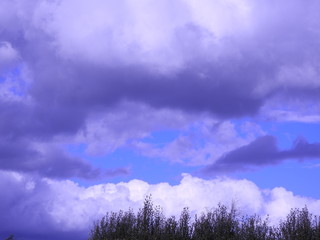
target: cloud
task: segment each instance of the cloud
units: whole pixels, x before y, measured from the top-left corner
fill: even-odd
[[[309,40],[316,39],[318,35],[304,26],[313,26],[312,17],[308,20],[300,9],[300,2],[296,0],[279,27],[269,20],[269,15],[274,15],[276,23],[286,10],[286,4],[276,4],[277,11],[272,12],[273,7],[264,2],[262,8],[250,1],[232,1],[225,3],[218,1],[211,2],[177,1],[171,8],[177,11],[168,11],[168,2],[151,4],[146,1],[134,6],[129,2],[118,4],[96,0],[92,2],[77,1],[77,8],[72,7],[76,1],[60,2],[44,2],[35,6],[31,13],[33,20],[26,19],[30,31],[35,31],[36,36],[30,35],[19,47],[26,55],[25,60],[34,54],[44,60],[44,64],[55,65],[58,59],[68,59],[68,66],[61,65],[57,68],[79,71],[79,62],[90,66],[86,68],[88,72],[64,77],[77,79],[84,85],[94,85],[85,91],[90,96],[79,96],[80,98],[89,97],[94,101],[94,96],[100,97],[99,102],[110,103],[124,98],[143,102],[156,107],[180,108],[189,111],[208,111],[223,117],[229,117],[257,113],[268,94],[279,92],[283,87],[294,88],[301,77],[309,76],[306,82],[314,83],[317,75],[315,63],[303,62],[302,65],[291,60],[291,48],[285,49],[287,42],[292,41],[294,46],[301,44],[306,48],[299,48],[301,61],[308,61],[305,56],[309,51]],[[102,98],[96,85],[111,92],[112,96]],[[36,52],[30,52],[28,44],[40,43]],[[293,26],[298,28],[292,33],[294,38],[289,40],[285,32],[292,32]],[[296,35],[307,32],[309,39],[300,39]],[[90,65],[98,66],[106,71],[98,71]],[[104,83],[97,80],[92,84],[92,78],[104,79]],[[294,20],[298,15],[305,25]],[[316,86],[306,83],[308,89]],[[20,8],[30,9],[20,3]],[[228,11],[228,15],[220,13]],[[21,14],[22,18],[29,15]],[[107,71],[110,66],[113,71]],[[294,81],[290,76],[296,76]],[[74,13],[78,17],[71,17]],[[89,77],[90,82],[84,80]],[[270,36],[275,36],[273,40]]]
[[[298,110],[294,111],[286,110],[273,110],[268,112],[268,116],[266,116],[268,119],[283,122],[292,122],[313,123],[315,124],[320,122],[320,115],[316,114],[317,113],[311,114],[306,114],[308,113],[302,114],[304,113]]]
[[[224,121],[241,117],[254,117],[260,114],[270,102],[275,101],[281,106],[289,99],[304,106],[319,98],[318,69],[319,56],[318,52],[319,26],[317,14],[320,6],[316,1],[303,2],[298,0],[275,3],[263,0],[258,4],[252,0],[208,1],[181,0],[174,3],[167,1],[158,2],[146,0],[139,3],[95,0],[91,1],[16,1],[2,0],[1,7],[0,36],[2,59],[8,60],[19,58],[12,68],[1,70],[6,76],[0,84],[0,118],[1,144],[7,148],[0,157],[4,159],[12,143],[22,143],[14,151],[22,159],[34,153],[33,148],[37,143],[47,144],[46,150],[53,144],[62,155],[66,156],[66,151],[56,143],[62,139],[68,139],[68,145],[81,140],[89,145],[88,152],[111,152],[127,143],[127,139],[139,140],[158,128],[157,124],[163,120],[163,129],[179,125],[170,123],[168,113],[172,114],[173,122],[181,118],[182,125],[196,124],[197,118],[192,122],[190,116],[206,115],[215,121]],[[129,119],[121,128],[112,122],[132,116],[150,116],[140,112],[144,108],[155,113],[151,119],[155,124],[145,124],[150,119],[136,120],[137,130],[131,128]],[[60,169],[61,164],[42,164],[42,160],[51,162],[49,154],[46,159],[36,157],[34,166],[39,166],[38,172],[43,172],[42,166],[54,166]],[[190,138],[183,136],[173,143],[172,149],[189,146]],[[30,171],[23,167],[11,165],[10,170]],[[12,91],[11,84],[18,84],[23,91]],[[77,160],[79,169],[91,168],[82,162]],[[96,139],[91,133],[99,131],[94,128],[104,129]],[[101,128],[98,123],[105,122],[114,128]],[[181,156],[173,151],[167,156],[176,159]],[[63,176],[83,174],[84,170],[80,170]],[[185,156],[192,159],[197,153],[192,151]],[[123,114],[129,109],[128,104],[132,106],[129,115]],[[244,143],[229,148],[228,152]],[[64,162],[75,162],[66,157]],[[309,115],[316,115],[316,108]],[[112,136],[120,136],[111,141]],[[89,133],[85,137],[86,127]]]
[[[278,150],[276,142],[276,138],[270,135],[266,135],[258,138],[246,145],[232,151],[226,154],[219,159],[214,163],[204,169],[203,172],[208,174],[215,173],[255,169],[258,167],[269,165],[276,164],[285,160],[290,159],[296,159],[301,161],[307,159],[320,159],[320,143],[308,143],[304,138],[298,138],[295,142],[294,146],[288,150]]]
[[[54,144],[38,143],[33,143],[31,144],[25,141],[15,141],[15,145],[10,141],[0,140],[0,168],[6,170],[12,170],[36,174],[42,176],[61,179],[77,177],[79,178],[88,179],[110,178],[119,175],[126,175],[130,172],[125,168],[111,169],[99,169],[94,167],[83,159],[68,154]]]
[[[19,61],[19,56],[18,52],[14,49],[10,43],[8,42],[2,41],[4,42],[0,42],[0,76],[11,68],[15,66]]]
[[[155,1],[142,1],[137,4],[130,1],[120,3],[113,1],[106,2],[99,0],[95,0],[89,3],[85,1],[51,2],[46,2],[37,6],[34,22],[38,27],[54,37],[54,42],[63,57],[68,58],[81,57],[95,62],[109,65],[120,64],[140,64],[149,66],[161,71],[169,71],[179,69],[195,56],[208,55],[204,52],[216,45],[216,41],[227,35],[233,35],[235,31],[247,27],[250,23],[250,8],[247,1],[231,1],[227,3],[220,1],[203,1],[199,3],[192,0],[188,1],[177,1],[173,3],[169,1],[163,1],[159,3]],[[228,15],[220,14],[225,11],[229,11]]]
[[[275,223],[285,216],[291,208],[302,207],[306,204],[312,213],[318,213],[320,206],[319,200],[297,196],[283,188],[276,188],[268,190],[259,189],[255,184],[247,180],[238,180],[226,178],[217,178],[210,181],[184,174],[180,184],[172,186],[167,183],[149,184],[140,180],[133,180],[116,184],[107,183],[84,188],[69,180],[59,181],[33,177],[29,175],[1,171],[0,176],[0,188],[2,195],[0,208],[2,213],[0,217],[1,228],[0,236],[6,238],[6,234],[13,233],[19,238],[38,240],[44,238],[49,239],[86,239],[93,222],[103,216],[107,211],[133,208],[135,212],[141,207],[145,196],[151,194],[155,205],[160,204],[167,216],[174,215],[179,215],[184,206],[189,206],[192,215],[216,207],[218,203],[226,204],[229,208],[233,202],[241,214],[251,214],[256,213],[266,217],[268,213],[271,223]]]
[[[39,174],[40,176],[44,176],[56,178],[64,178],[77,177],[89,179],[115,176],[115,173],[123,174],[128,172],[124,169],[109,169],[99,170],[83,159],[73,156],[65,151],[64,145],[60,141],[58,137],[59,130],[63,129],[70,124],[74,124],[74,122],[69,123],[60,118],[61,116],[55,114],[54,109],[44,109],[45,114],[41,111],[34,110],[34,105],[28,101],[19,101],[4,99],[0,99],[0,107],[1,111],[0,116],[0,130],[2,134],[0,140],[0,169],[9,170]],[[54,132],[57,138],[53,139],[52,131]]]
[[[268,121],[281,122],[290,122],[313,123],[319,123],[320,116],[319,111],[320,107],[314,96],[313,98],[311,93],[309,94],[310,99],[306,99],[302,100],[297,97],[293,97],[288,95],[274,97],[266,104],[262,107],[260,115],[264,119]]]
[[[228,204],[234,199],[242,212],[268,214],[274,219],[284,217],[291,207],[303,207],[305,203],[315,213],[319,212],[319,201],[296,196],[284,189],[261,190],[254,183],[244,180],[223,179],[205,180],[185,175],[180,184],[174,186],[164,183],[152,185],[136,179],[126,183],[98,185],[86,188],[64,179],[81,177],[87,179],[128,174],[127,168],[111,169],[98,169],[85,159],[73,155],[66,150],[70,144],[85,144],[86,154],[108,154],[122,147],[133,147],[143,155],[165,158],[171,161],[196,165],[212,164],[207,169],[209,173],[250,169],[291,159],[319,158],[319,143],[309,143],[300,139],[290,150],[278,150],[274,136],[266,136],[257,125],[249,124],[240,132],[231,121],[243,117],[313,122],[319,121],[319,106],[313,107],[320,97],[319,72],[319,41],[320,37],[318,15],[320,8],[318,1],[287,0],[279,1],[227,0],[184,0],[170,1],[142,0],[137,3],[133,1],[97,0],[41,1],[0,0],[0,163],[1,213],[0,220],[2,239],[13,232],[31,239],[82,239],[92,222],[108,211],[141,206],[145,194],[152,193],[157,204],[161,204],[168,214],[176,214],[187,204],[194,213],[221,202]],[[145,138],[162,129],[179,130],[177,138],[160,148],[144,142]]]
[[[210,164],[214,162],[225,154],[231,151],[249,143],[256,137],[264,134],[263,130],[256,124],[248,121],[240,125],[238,131],[236,124],[229,121],[222,121],[224,122],[215,121],[210,118],[202,117],[201,120],[195,121],[181,130],[179,135],[171,141],[167,143],[159,145],[158,143],[153,144],[146,141],[134,142],[133,147],[141,154],[148,157],[157,158],[172,162],[196,166],[202,166]]]
[[[91,114],[86,120],[85,126],[76,134],[74,141],[75,144],[85,144],[87,153],[92,155],[105,154],[113,152],[118,148],[132,146],[132,143],[138,140],[149,137],[152,131],[159,131],[165,129],[182,129],[200,117],[186,114],[180,111],[168,109],[161,109],[157,110],[146,105],[130,102],[123,102],[115,109],[108,111]]]

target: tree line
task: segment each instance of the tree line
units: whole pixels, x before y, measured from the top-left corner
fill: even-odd
[[[128,211],[109,212],[101,219],[94,223],[88,240],[212,240],[283,240],[320,240],[320,217],[310,214],[307,207],[300,209],[292,209],[285,219],[280,222],[277,226],[270,226],[267,219],[262,219],[259,215],[245,216],[240,216],[234,206],[229,209],[223,205],[219,205],[215,208],[205,213],[199,215],[195,215],[192,221],[190,213],[188,208],[184,208],[181,213],[179,219],[173,216],[166,218],[159,206],[154,206],[150,195],[145,198],[143,207],[135,214],[130,208]]]

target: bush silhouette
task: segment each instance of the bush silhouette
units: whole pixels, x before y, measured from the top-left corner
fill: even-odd
[[[15,239],[14,235],[10,235],[9,237],[4,240],[15,240]]]
[[[235,208],[233,207],[229,210],[225,205],[219,205],[215,208],[199,216],[195,215],[193,222],[188,208],[183,208],[180,216],[177,220],[174,216],[166,218],[159,206],[154,207],[151,196],[146,196],[143,207],[135,214],[132,210],[107,213],[102,219],[94,224],[90,235],[89,240],[261,240],[320,240],[320,220],[318,216],[313,216],[305,206],[303,209],[292,209],[286,218],[277,226],[269,226],[268,219],[263,219],[256,215],[239,217]]]

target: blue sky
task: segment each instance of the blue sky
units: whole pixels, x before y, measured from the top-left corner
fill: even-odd
[[[293,208],[307,206],[312,213],[320,212],[320,193],[315,185],[320,179],[320,56],[320,22],[319,15],[320,5],[318,1],[286,0],[281,1],[229,0],[143,0],[139,1],[97,0],[51,0],[0,0],[0,188],[2,195],[0,202],[0,239],[15,234],[20,240],[86,239],[93,222],[103,216],[105,212],[131,208],[137,211],[147,194],[152,194],[154,202],[161,205],[167,215],[177,215],[183,207],[188,206],[192,213],[199,213],[220,203],[230,205],[233,201],[244,214],[269,215],[271,223],[277,223]]]
[[[184,165],[170,162],[160,158],[153,158],[142,156],[131,148],[121,148],[109,154],[97,156],[89,156],[85,153],[86,145],[79,146],[74,146],[69,149],[70,153],[80,156],[89,160],[96,166],[102,168],[119,168],[122,166],[127,166],[130,174],[123,176],[118,176],[110,179],[109,182],[116,183],[120,181],[127,181],[133,178],[141,179],[152,184],[167,182],[174,186],[181,181],[181,173],[191,173],[199,177],[199,172],[202,166]],[[230,176],[240,179],[245,178],[253,182],[262,188],[268,188],[283,187],[299,195],[316,198],[320,198],[319,192],[314,189],[313,183],[320,181],[319,167],[320,161],[316,159],[311,159],[307,158],[303,160],[290,159],[280,164],[270,165],[251,171],[238,172],[227,174],[216,174],[219,176]],[[263,131],[276,137],[277,141],[278,147],[283,150],[291,148],[297,138],[302,137],[306,139],[310,142],[317,142],[320,129],[320,125],[316,123],[257,121],[263,130]],[[151,132],[149,136],[141,140],[146,143],[151,143],[161,147],[173,141],[179,136],[180,132],[173,130],[163,130],[161,131]],[[234,120],[235,128],[242,134],[239,126],[250,119],[246,119]],[[76,181],[85,186],[89,186],[93,182],[87,182],[77,179]],[[102,183],[106,180],[99,180],[94,183]]]

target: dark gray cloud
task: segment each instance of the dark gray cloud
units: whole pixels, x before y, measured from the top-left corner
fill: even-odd
[[[17,174],[5,173],[1,171],[0,189],[4,197],[1,198],[1,202],[0,209],[2,213],[0,217],[0,222],[1,226],[0,235],[1,239],[6,239],[9,235],[14,234],[17,239],[23,239],[27,240],[36,239],[86,239],[88,232],[86,229],[66,229],[65,231],[61,231],[60,222],[53,218],[53,208],[55,208],[54,200],[58,192],[51,183],[39,178],[26,175],[24,176]],[[69,191],[73,191],[71,187]]]
[[[287,150],[282,150],[278,149],[276,139],[275,137],[268,135],[259,138],[247,145],[241,147],[226,154],[211,165],[205,168],[203,172],[207,174],[216,174],[236,171],[247,170],[253,170],[258,168],[258,167],[276,164],[282,161],[290,159],[297,160],[320,159],[320,143],[308,143],[304,138],[299,138],[295,141],[294,145],[291,149]]]
[[[0,124],[0,128],[2,135],[0,141],[0,168],[6,170],[16,170],[22,172],[32,172],[44,176],[56,178],[62,178],[77,177],[91,179],[105,177],[112,177],[118,174],[129,174],[125,168],[104,170],[96,169],[83,159],[77,157],[73,157],[55,144],[50,142],[54,136],[61,134],[65,135],[77,129],[76,125],[77,121],[76,119],[78,115],[73,111],[63,114],[65,110],[49,104],[45,109],[37,109],[39,106],[32,106],[19,102],[0,102],[0,107],[1,111],[0,116],[1,120]],[[45,105],[40,107],[45,108]]]
[[[22,172],[32,172],[44,176],[58,178],[80,177],[89,179],[105,177],[112,177],[117,174],[129,174],[125,168],[104,170],[96,169],[84,160],[78,157],[73,157],[55,144],[50,143],[51,138],[58,134],[66,134],[72,130],[77,121],[76,120],[68,122],[68,116],[72,115],[75,119],[77,116],[74,112],[68,113],[64,116],[60,116],[63,110],[61,108],[57,114],[56,110],[50,107],[43,110],[37,110],[23,103],[9,103],[0,104],[2,110],[0,114],[1,119],[0,126],[2,136],[0,140],[0,168],[7,170],[16,170]]]
[[[89,179],[110,178],[119,175],[125,175],[129,174],[127,168],[109,169],[99,169],[92,166],[86,161],[78,157],[75,157],[65,152],[61,149],[52,144],[40,143],[34,143],[33,146],[24,140],[7,141],[1,140],[0,143],[0,168],[3,170],[14,170],[20,172],[26,172],[52,178],[70,178],[75,177]]]
[[[2,0],[0,4],[0,36],[2,60],[16,64],[14,68],[1,67],[2,86],[7,80],[11,84],[21,81],[22,86],[26,79],[31,79],[22,93],[15,93],[10,87],[1,97],[0,102],[1,160],[2,169],[41,172],[45,175],[65,177],[77,175],[88,177],[95,175],[94,168],[82,160],[71,157],[55,144],[57,151],[47,151],[57,138],[62,137],[73,139],[78,132],[85,129],[89,118],[99,113],[115,111],[124,101],[148,106],[155,111],[163,109],[175,109],[187,114],[208,113],[215,118],[226,119],[257,115],[263,106],[271,100],[280,99],[281,103],[286,104],[286,99],[293,99],[298,103],[313,99],[319,99],[320,91],[318,64],[320,55],[318,10],[320,6],[316,1],[305,2],[298,0],[279,3],[264,1],[258,4],[248,0],[235,2],[232,9],[217,2],[212,5],[193,1],[178,2],[173,11],[167,11],[169,5],[137,6],[122,4],[104,4],[98,0],[91,4],[85,1],[14,1]],[[264,155],[275,160],[271,140],[265,139],[257,142],[251,149],[259,149],[260,145],[267,145],[271,148]],[[32,147],[37,143],[45,144],[46,154],[40,153]],[[63,161],[69,167],[62,171]],[[220,13],[228,10],[227,16]],[[55,162],[52,158],[63,159]]]
[[[3,39],[12,43],[19,51],[34,73],[35,81],[30,93],[42,106],[55,103],[63,114],[63,105],[69,111],[74,108],[86,112],[96,106],[110,106],[124,99],[143,102],[157,108],[165,107],[182,109],[186,111],[207,111],[224,118],[255,114],[270,95],[277,93],[282,94],[283,87],[291,94],[296,92],[296,87],[284,82],[283,86],[277,86],[268,94],[260,95],[256,94],[255,90],[260,83],[265,83],[262,79],[272,82],[277,76],[279,68],[283,66],[298,66],[302,64],[314,64],[310,60],[310,54],[317,59],[319,47],[315,45],[318,34],[308,28],[316,24],[312,19],[305,19],[305,10],[299,10],[300,2],[296,0],[292,12],[281,22],[280,26],[272,26],[273,22],[261,29],[256,29],[252,38],[239,39],[232,35],[222,40],[225,53],[216,59],[212,59],[205,55],[195,56],[187,61],[179,70],[171,74],[156,74],[151,72],[147,64],[124,64],[118,61],[116,65],[106,66],[84,58],[69,58],[65,59],[63,53],[59,54],[60,48],[66,42],[61,42],[60,35],[50,34],[34,26],[32,22],[17,26],[20,32],[13,36],[4,33]],[[196,24],[179,26],[174,36],[175,40],[180,44],[191,44],[180,51],[193,53],[194,49],[201,48],[203,43],[196,39],[203,39],[207,37],[215,39],[214,33],[210,32],[203,27]],[[281,4],[277,5],[275,14],[275,22],[286,9]],[[304,88],[297,88],[303,92],[308,90],[318,92],[317,88],[308,86]],[[60,32],[66,34],[68,22],[65,27],[58,25]],[[211,49],[213,53],[221,49],[213,44]],[[301,16],[300,22],[295,21],[296,15]],[[97,46],[103,48],[97,37]],[[33,34],[26,35],[24,31],[31,31]],[[262,16],[260,22],[267,24]],[[87,48],[91,43],[83,43]],[[76,118],[81,120],[85,114]],[[79,124],[74,124],[76,130]]]
[[[37,100],[47,104],[53,104],[53,100],[62,109],[58,109],[63,113],[64,108],[76,111],[79,109],[87,113],[96,110],[98,107],[107,109],[124,100],[145,103],[155,108],[171,108],[194,112],[209,112],[217,116],[224,118],[234,117],[257,113],[263,101],[264,100],[249,93],[252,92],[252,86],[248,85],[245,89],[241,87],[243,83],[239,82],[229,82],[229,78],[234,78],[234,76],[219,76],[210,70],[209,75],[214,75],[208,79],[202,79],[194,72],[190,68],[174,76],[156,76],[141,68],[98,69],[93,66],[79,66],[75,65],[74,74],[70,79],[63,80],[59,79],[45,80],[34,86],[32,90],[33,95]],[[215,78],[219,78],[218,83],[215,83]],[[61,82],[63,82],[63,89],[61,89]],[[44,93],[50,91],[49,95]]]

